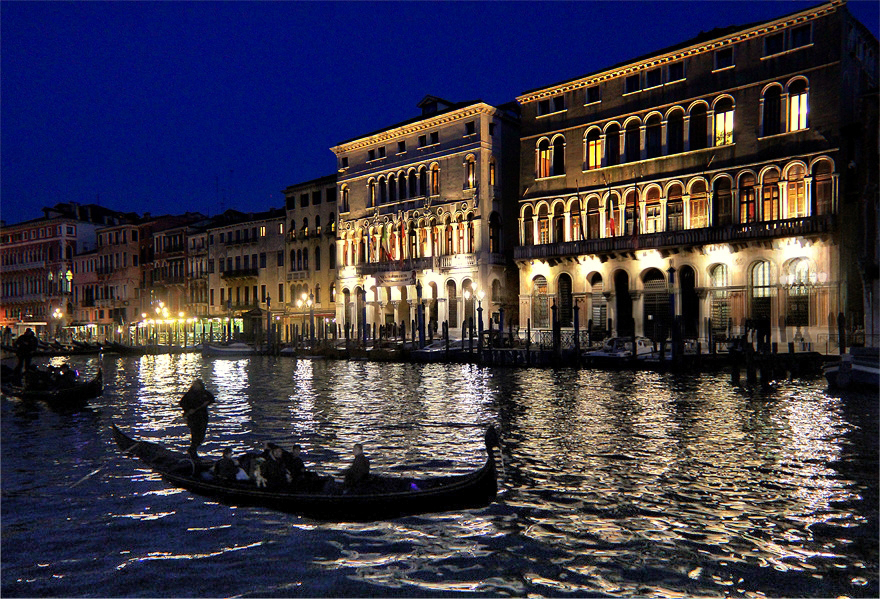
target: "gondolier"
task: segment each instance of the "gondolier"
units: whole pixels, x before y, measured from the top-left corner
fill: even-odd
[[[181,399],[179,403],[184,412],[184,416],[191,431],[191,443],[188,453],[194,460],[197,456],[197,449],[204,439],[208,422],[208,413],[207,406],[214,402],[214,396],[205,387],[202,379],[196,379]]]

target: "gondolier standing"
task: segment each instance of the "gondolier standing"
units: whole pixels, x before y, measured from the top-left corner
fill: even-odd
[[[202,379],[196,379],[181,399],[179,403],[184,412],[184,416],[191,431],[191,444],[188,452],[194,460],[197,456],[197,449],[204,439],[208,422],[208,413],[207,406],[214,402],[214,396],[205,387]]]

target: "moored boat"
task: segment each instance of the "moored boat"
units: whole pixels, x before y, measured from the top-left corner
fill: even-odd
[[[227,344],[218,344],[204,343],[202,346],[202,354],[213,356],[235,356],[250,355],[256,353],[254,346],[239,342],[232,342]]]
[[[498,446],[498,439],[493,426],[486,431],[485,441],[488,454],[486,462],[479,468],[467,474],[425,478],[378,476],[372,475],[365,485],[348,490],[328,478],[315,488],[288,487],[271,489],[257,487],[253,481],[231,481],[214,478],[209,474],[212,462],[201,460],[195,462],[186,454],[169,450],[160,444],[129,437],[113,424],[113,436],[122,452],[136,456],[171,483],[194,493],[207,496],[232,505],[259,506],[323,520],[342,521],[363,521],[387,519],[406,515],[485,507],[493,501],[497,493],[497,476],[492,448]]]
[[[852,387],[858,387],[876,390],[880,389],[880,349],[873,347],[852,347],[847,353],[840,356],[839,360],[825,365],[824,374],[830,386],[842,389],[848,389]]]

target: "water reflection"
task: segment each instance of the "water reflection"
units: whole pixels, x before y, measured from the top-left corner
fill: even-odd
[[[56,531],[60,542],[42,549],[39,570],[33,558],[4,554],[4,592],[9,578],[25,580],[11,594],[63,595],[89,588],[104,588],[113,596],[133,592],[111,575],[121,567],[144,594],[169,594],[157,581],[171,572],[160,564],[172,562],[182,578],[200,577],[207,595],[420,595],[466,592],[502,595],[705,596],[870,596],[877,593],[877,413],[829,392],[817,381],[782,382],[771,393],[732,388],[723,377],[573,370],[489,369],[468,365],[414,365],[279,359],[257,356],[231,360],[182,355],[103,359],[107,390],[89,412],[69,418],[4,406],[4,544],[30,542],[33,526]],[[504,465],[498,502],[484,509],[371,523],[321,523],[264,510],[231,508],[180,490],[116,452],[105,430],[109,421],[184,451],[190,435],[176,402],[196,376],[216,394],[204,451],[217,454],[222,446],[251,451],[267,440],[303,444],[306,462],[323,473],[336,473],[348,463],[353,442],[363,442],[377,472],[416,468],[430,475],[465,470],[482,463],[484,425],[495,422],[502,432]],[[107,552],[110,573],[100,570],[83,586],[53,587],[51,574],[65,575],[67,584]],[[58,502],[70,500],[70,485],[84,479],[76,488],[81,516],[59,522]],[[77,521],[90,520],[112,532],[112,542],[84,538]],[[24,475],[48,460],[54,467],[39,479]],[[62,456],[44,450],[58,441],[70,450]],[[84,360],[80,371],[95,372],[100,362]],[[18,503],[25,517],[8,517]]]

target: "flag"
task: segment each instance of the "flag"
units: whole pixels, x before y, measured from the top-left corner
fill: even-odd
[[[371,249],[371,239],[369,227],[366,227],[366,251],[365,262],[372,262]]]
[[[405,224],[402,214],[400,220],[400,257],[401,265],[405,256],[405,249],[407,241],[405,230]]]
[[[390,253],[388,248],[390,229],[390,225],[383,225],[381,229],[380,246],[380,260],[390,260]]]

